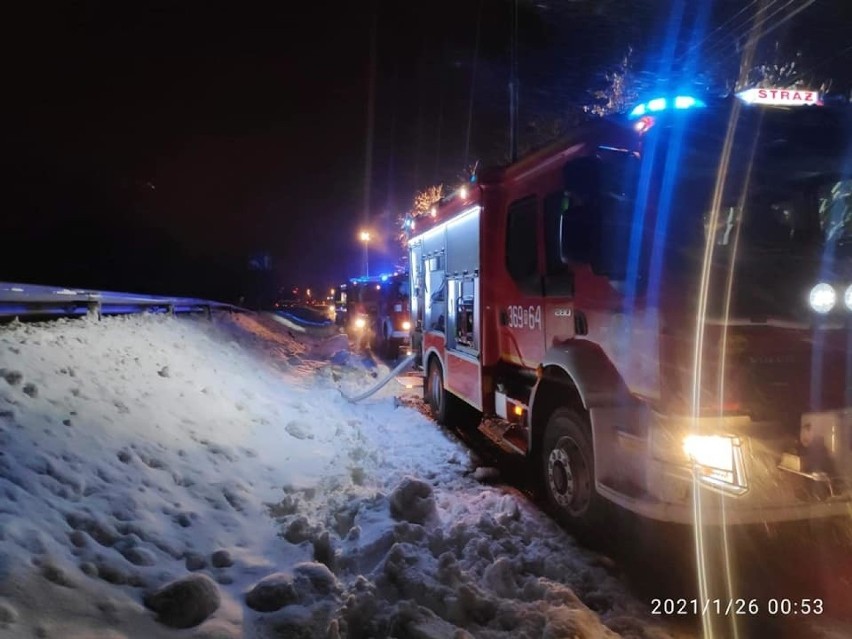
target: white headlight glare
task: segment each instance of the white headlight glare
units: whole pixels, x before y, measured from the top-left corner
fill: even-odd
[[[831,311],[834,307],[837,301],[837,295],[835,289],[830,285],[826,283],[819,283],[812,288],[809,295],[809,304],[814,311],[821,314],[825,314]]]
[[[852,284],[846,290],[844,295],[844,299],[845,305],[849,311],[852,311]]]
[[[683,447],[686,454],[693,462],[701,466],[729,471],[733,471],[733,438],[724,436],[712,436],[690,435],[685,437]]]
[[[745,465],[741,443],[738,437],[718,435],[687,435],[683,441],[683,450],[692,467],[696,480],[707,486],[730,494],[741,495],[748,491]]]

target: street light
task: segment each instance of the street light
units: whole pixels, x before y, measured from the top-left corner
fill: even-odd
[[[364,243],[364,263],[365,277],[369,277],[369,264],[368,249],[369,243],[371,239],[371,235],[369,231],[362,230],[359,236],[360,240]]]

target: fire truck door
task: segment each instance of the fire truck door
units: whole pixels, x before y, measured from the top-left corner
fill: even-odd
[[[499,310],[501,358],[527,368],[533,368],[543,359],[545,343],[542,280],[539,264],[539,222],[541,218],[537,198],[530,196],[515,201],[509,205],[507,212],[506,239],[506,266],[511,282],[499,297],[504,301]]]

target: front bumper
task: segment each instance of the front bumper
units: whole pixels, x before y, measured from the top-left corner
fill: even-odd
[[[633,497],[613,490],[607,487],[598,486],[599,493],[606,498],[624,508],[644,517],[659,521],[682,524],[691,524],[718,526],[760,524],[812,520],[842,517],[852,517],[852,502],[847,498],[839,498],[831,502],[810,504],[806,503],[792,504],[745,504],[734,502],[737,498],[725,497],[707,490],[702,487],[697,487],[700,496],[697,502],[690,498],[675,502]],[[690,495],[693,489],[691,481],[686,487]]]
[[[667,417],[652,413],[643,463],[637,465],[644,476],[640,481],[644,486],[642,491],[620,491],[600,480],[597,487],[602,496],[638,514],[657,520],[687,524],[734,525],[817,519],[831,517],[852,517],[852,408],[803,418],[801,424],[821,422],[816,430],[824,434],[821,456],[825,467],[808,467],[810,451],[797,443],[795,436],[779,431],[781,426],[765,423],[754,423],[747,417],[702,418],[697,420]],[[693,465],[683,451],[684,437],[695,429],[704,434],[732,434],[737,437],[742,453],[742,475],[738,487],[707,483],[706,469]],[[801,464],[791,463],[790,458],[798,459]]]

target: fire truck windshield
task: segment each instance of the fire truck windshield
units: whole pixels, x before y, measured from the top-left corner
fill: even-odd
[[[852,173],[849,121],[831,112],[789,109],[769,112],[745,112],[731,132],[730,157],[723,152],[728,123],[712,116],[696,118],[694,125],[681,132],[671,128],[657,139],[655,175],[659,206],[662,212],[671,190],[672,216],[679,217],[697,209],[702,212],[704,239],[711,233],[716,244],[723,245],[729,242],[736,227],[740,225],[740,240],[753,249],[782,249],[811,247],[844,246],[852,237]],[[717,181],[720,185],[717,215],[712,215]],[[717,221],[715,230],[708,227],[711,218]]]
[[[717,226],[715,240],[717,244],[726,244],[729,239],[730,229],[738,218],[742,220],[744,239],[753,246],[766,248],[816,244],[824,246],[846,245],[852,238],[852,180],[833,174],[817,175],[806,181],[784,180],[782,176],[772,179],[767,176],[752,185],[743,206],[734,205],[724,209],[720,217],[722,228]]]
[[[569,161],[564,168],[565,189],[558,222],[547,222],[559,240],[561,263],[581,262],[591,264],[595,271],[619,280],[632,274],[640,278],[648,269],[653,253],[701,255],[704,244],[710,239],[719,247],[731,245],[736,237],[739,247],[753,252],[829,253],[832,257],[852,254],[852,164],[852,148],[847,149],[845,141],[850,139],[845,118],[800,117],[801,113],[790,110],[782,113],[745,113],[733,130],[729,155],[724,152],[729,123],[726,114],[702,113],[668,126],[660,126],[644,137],[640,153],[601,147],[595,157]]]

